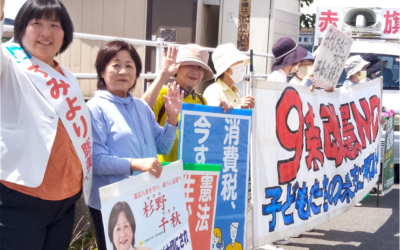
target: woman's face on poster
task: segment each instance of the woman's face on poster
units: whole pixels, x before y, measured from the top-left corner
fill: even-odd
[[[217,244],[219,240],[220,239],[213,234],[212,237],[212,242],[213,244]]]
[[[128,250],[131,246],[132,245],[133,233],[131,226],[124,212],[120,212],[118,216],[117,222],[114,228],[113,235],[113,242],[117,250]]]

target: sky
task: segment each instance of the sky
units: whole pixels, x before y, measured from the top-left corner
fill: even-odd
[[[312,4],[309,6],[308,6],[304,4],[303,8],[301,8],[301,12],[305,14],[311,14],[316,13],[316,4],[314,3]]]
[[[5,7],[4,5],[4,10],[5,18],[15,19],[15,17],[17,13],[21,7],[26,1],[27,0],[6,0]]]

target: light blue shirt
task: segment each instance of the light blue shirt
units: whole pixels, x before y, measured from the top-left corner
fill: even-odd
[[[95,95],[87,104],[91,114],[92,131],[93,139],[93,180],[91,192],[89,199],[89,206],[96,209],[101,209],[99,193],[99,188],[122,180],[141,173],[137,171],[130,172],[130,160],[141,158],[157,158],[157,154],[167,155],[172,147],[176,137],[177,127],[171,126],[167,123],[162,127],[156,122],[154,114],[150,107],[143,101],[137,98],[133,98],[130,94],[125,98],[118,97],[105,90],[95,91]]]
[[[357,83],[351,81],[350,79],[346,79],[342,86],[343,87],[351,86],[357,84]]]

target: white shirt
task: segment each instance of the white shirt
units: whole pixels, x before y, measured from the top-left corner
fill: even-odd
[[[302,80],[301,80],[295,75],[290,81],[289,83],[292,84],[303,85],[302,82]]]
[[[217,81],[209,86],[205,91],[203,95],[207,101],[208,105],[213,106],[219,106],[222,101],[224,101],[228,104],[233,104],[231,105],[235,108],[241,108],[241,99],[239,95],[240,92],[238,88],[234,85],[232,89],[227,86],[222,80],[218,79],[217,80]]]
[[[10,54],[0,49],[0,110],[1,108],[0,116],[0,179],[29,187],[37,187],[42,183],[53,144],[56,135],[59,116],[57,114],[54,109],[46,100],[36,88],[25,73],[21,71],[16,61],[12,59]],[[3,30],[4,18],[0,25],[0,32],[2,35]],[[0,40],[0,47],[2,43]]]
[[[285,72],[281,69],[274,71],[268,76],[267,81],[278,82],[287,83],[287,76]]]

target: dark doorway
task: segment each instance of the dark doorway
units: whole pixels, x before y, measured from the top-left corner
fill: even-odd
[[[180,44],[195,43],[196,33],[197,0],[147,0],[147,13],[146,36],[146,40],[153,40],[160,37],[164,38],[168,42],[173,42]],[[151,47],[146,47],[146,55],[145,72],[155,72],[156,49]]]

